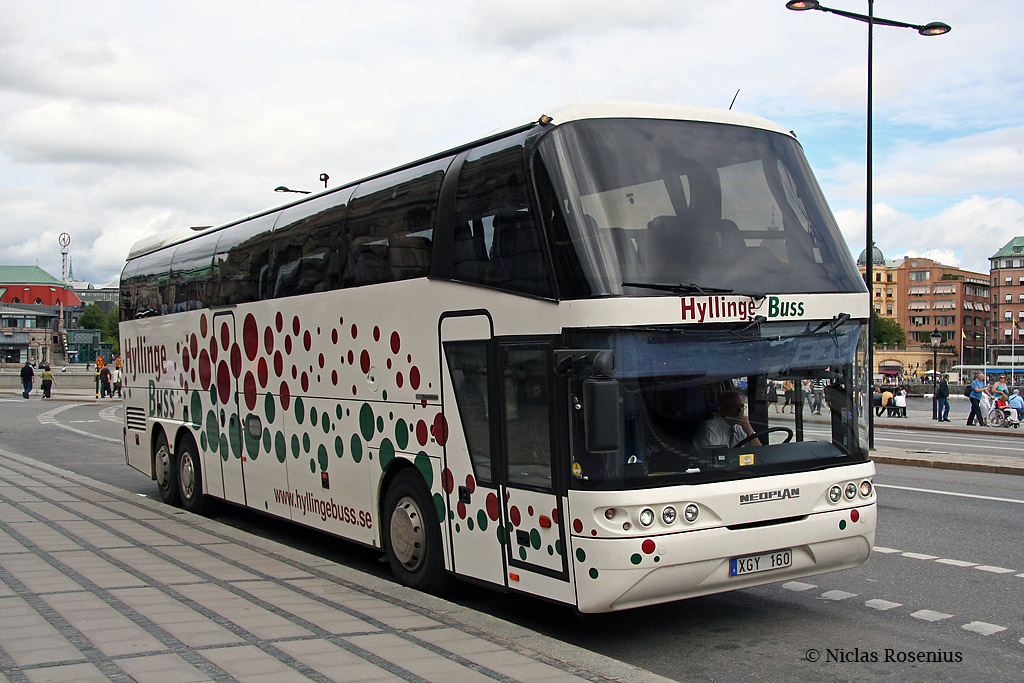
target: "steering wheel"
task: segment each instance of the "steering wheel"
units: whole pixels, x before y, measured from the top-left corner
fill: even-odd
[[[762,442],[763,444],[767,444],[767,437],[770,433],[777,432],[786,432],[787,436],[783,443],[789,443],[792,439],[794,435],[793,430],[787,427],[773,427],[768,429],[751,434],[736,444],[733,448],[738,448],[757,438],[766,437]]]

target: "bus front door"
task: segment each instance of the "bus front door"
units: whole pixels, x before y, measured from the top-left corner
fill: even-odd
[[[500,406],[500,478],[503,490],[504,542],[508,587],[564,602],[574,602],[573,589],[569,580],[561,491],[565,481],[554,457],[556,438],[553,427],[559,401],[554,380],[552,343],[547,340],[517,340],[497,345],[498,372],[492,375],[492,396],[496,394]]]
[[[204,457],[204,466],[209,473],[213,467],[219,468],[223,484],[223,498],[228,501],[242,504],[246,503],[243,468],[242,425],[239,417],[238,394],[238,380],[242,367],[242,353],[236,338],[234,314],[230,312],[217,312],[213,318],[213,332],[218,353],[214,362],[212,392],[215,417],[219,424],[220,435],[216,445],[210,440],[208,452],[216,457]],[[220,496],[222,492],[207,489],[207,493]],[[215,481],[217,476],[210,476],[209,481]]]

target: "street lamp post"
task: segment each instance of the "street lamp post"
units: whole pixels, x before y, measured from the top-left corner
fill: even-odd
[[[933,385],[932,401],[933,411],[932,419],[937,421],[938,417],[937,400],[936,394],[937,388],[937,352],[942,340],[942,335],[936,328],[929,336],[933,352],[933,363],[932,367]]]
[[[873,13],[873,0],[868,0],[868,14],[864,15],[852,12],[825,7],[816,0],[789,0],[786,4],[787,8],[794,11],[817,10],[868,23],[867,58],[866,152],[866,269],[865,274],[869,297],[869,313],[867,329],[866,362],[869,384],[873,384],[873,355],[872,322],[871,315],[874,309],[872,296],[873,288],[873,257],[874,243],[873,238],[872,181],[872,56],[873,28],[874,24],[915,29],[922,35],[927,36],[941,35],[950,32],[951,26],[941,22],[933,22],[923,25],[919,25],[875,17]],[[868,448],[874,448],[874,426],[873,413],[868,409]]]

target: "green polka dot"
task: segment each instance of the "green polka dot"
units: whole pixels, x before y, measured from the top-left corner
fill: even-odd
[[[317,453],[317,458],[321,471],[326,471],[328,467],[328,455],[327,448],[322,444],[318,446]]]
[[[461,531],[461,527],[457,522],[455,525],[455,529],[456,533],[460,533]]]
[[[467,517],[466,521],[467,527],[470,531],[474,530],[474,522],[472,517]]]
[[[282,432],[277,432],[274,439],[274,443],[276,455],[279,462],[284,463],[286,460],[287,454],[285,437]]]
[[[376,428],[379,433],[383,434],[384,430],[384,422],[383,417],[378,417],[376,423]]]
[[[477,524],[481,531],[486,531],[488,524],[488,518],[485,510],[482,509],[477,512]]]
[[[386,470],[395,457],[395,451],[394,446],[389,439],[385,438],[381,442],[379,450],[379,463],[382,470]]]
[[[421,451],[415,456],[414,465],[423,477],[428,488],[432,488],[433,482],[433,468],[430,459],[425,452]]]
[[[547,552],[549,556],[554,556],[554,550],[553,546],[549,544],[546,548]]]
[[[344,453],[344,444],[342,438],[339,436],[337,436],[334,441],[335,452],[338,458],[342,458]]]
[[[496,525],[495,530],[496,536],[500,545],[504,546],[507,542],[507,535],[505,529],[500,525]]]
[[[561,541],[560,539],[555,541],[554,548],[555,548],[555,552],[560,556],[563,554],[563,550]]]
[[[260,454],[260,439],[252,437],[247,429],[241,430],[246,453],[250,460],[257,460]]]
[[[439,493],[435,493],[433,496],[433,500],[437,514],[439,520],[444,520],[446,516],[445,513],[445,505],[443,496]]]
[[[372,408],[369,403],[364,403],[361,407],[359,416],[360,432],[365,441],[369,442],[374,435],[374,417]]]
[[[228,441],[227,436],[222,434],[220,438],[220,448],[222,460],[226,462],[230,459],[230,454],[228,448]]]
[[[315,473],[316,471],[316,465],[315,460],[311,458],[309,461],[309,465],[311,473]]]
[[[319,419],[319,414],[315,408],[316,407],[311,407],[310,412],[310,421],[313,426],[317,426]]]
[[[263,449],[270,454],[272,446],[272,436],[269,428],[264,428],[263,435]]]
[[[191,408],[190,410],[191,420],[193,428],[198,429],[201,427],[202,415],[202,400],[200,392],[194,390],[191,394]]]
[[[576,549],[576,556],[578,561],[582,563],[586,561],[586,552],[581,548]]]
[[[216,406],[218,402],[216,386],[211,384],[209,391],[211,404],[212,406]]]
[[[591,579],[597,579],[599,574],[597,569],[592,567],[589,571],[589,575]]]
[[[846,526],[846,521],[844,520],[840,520],[839,525],[840,530],[845,530]]]
[[[519,546],[519,555],[521,560],[525,561],[527,558],[527,551],[525,547],[523,546]]]
[[[272,394],[267,392],[264,402],[264,408],[268,422],[273,423],[275,419],[276,411],[275,402]]]
[[[304,433],[302,437],[302,444],[304,453],[309,453],[311,449],[311,444],[310,437],[308,433]]]
[[[203,450],[208,450],[208,443],[207,436],[205,432],[200,434],[200,443]]]
[[[216,453],[219,447],[219,427],[216,414],[213,410],[207,411],[206,424],[206,435],[208,438],[210,445],[210,450]]]
[[[353,435],[350,442],[350,450],[352,454],[353,461],[357,463],[361,462],[363,453],[363,445],[358,435]]]
[[[408,446],[409,438],[409,432],[407,423],[404,420],[400,419],[395,423],[395,438],[398,449],[403,450]]]
[[[294,413],[295,418],[297,423],[301,425],[304,421],[305,417],[304,405],[301,397],[295,398]]]
[[[228,431],[228,440],[231,448],[231,452],[234,457],[239,459],[241,458],[242,442],[240,421],[237,415],[233,414],[230,417]]]
[[[653,560],[656,563],[660,562],[660,556],[655,556]]]
[[[642,556],[638,553],[634,553],[630,558],[630,562],[635,565],[639,565],[642,561]]]
[[[340,421],[343,417],[343,412],[341,404],[337,404],[335,412],[337,417]]]
[[[539,531],[536,529],[532,529],[530,532],[530,541],[531,545],[535,550],[539,550],[541,546],[541,539]]]
[[[322,413],[321,425],[324,435],[328,434],[331,429],[331,423],[330,418],[327,412]]]
[[[298,435],[293,434],[290,441],[292,453],[293,457],[297,459],[300,455],[300,443]]]

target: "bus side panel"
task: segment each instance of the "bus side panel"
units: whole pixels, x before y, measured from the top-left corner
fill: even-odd
[[[241,423],[245,495],[246,504],[255,509],[287,519],[293,519],[297,502],[289,484],[288,470],[289,440],[295,433],[282,406],[281,397],[269,392],[247,391],[243,388],[240,393],[239,404]],[[256,388],[250,384],[250,390]]]

